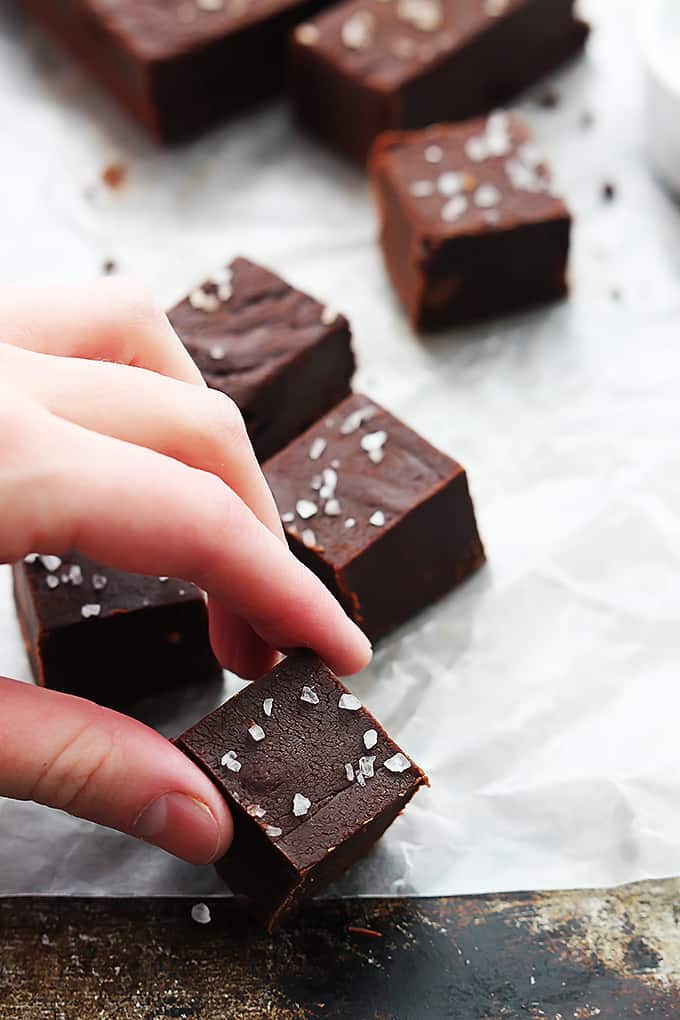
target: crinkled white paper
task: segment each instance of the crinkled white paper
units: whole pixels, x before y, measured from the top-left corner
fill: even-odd
[[[552,110],[527,99],[523,106],[575,212],[571,299],[565,304],[420,340],[411,333],[387,283],[376,244],[374,219],[362,175],[294,132],[282,108],[269,109],[225,127],[187,148],[166,153],[153,148],[53,46],[29,30],[10,3],[0,7],[0,121],[3,125],[0,269],[4,281],[67,280],[95,274],[106,257],[147,282],[167,306],[211,269],[237,253],[248,253],[351,317],[360,361],[358,384],[467,466],[490,564],[470,582],[381,644],[371,669],[353,684],[360,697],[430,774],[433,789],[421,793],[368,860],[353,869],[338,887],[343,894],[436,894],[608,884],[678,872],[680,855],[680,214],[649,171],[644,146],[643,94],[629,9],[619,0],[592,0],[587,11],[597,25],[586,57],[554,81],[562,101]],[[31,805],[0,806],[0,893],[204,894],[221,889],[211,869],[197,870],[116,834]],[[199,691],[169,699],[144,717],[174,734],[217,702]],[[4,574],[0,598],[0,672],[28,678]],[[129,165],[129,184],[117,193],[98,184],[102,165],[119,158]],[[615,183],[616,200],[604,202],[601,186]],[[584,111],[595,115],[591,128],[581,124]]]

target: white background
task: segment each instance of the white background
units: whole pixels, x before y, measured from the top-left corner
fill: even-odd
[[[629,5],[617,0],[592,0],[585,9],[596,27],[585,57],[553,81],[562,101],[556,110],[537,105],[538,86],[522,104],[575,215],[570,301],[558,306],[443,334],[423,342],[410,332],[387,284],[374,238],[376,225],[361,174],[295,133],[281,107],[237,120],[182,151],[159,152],[46,40],[29,29],[10,2],[0,2],[0,280],[38,283],[91,278],[107,257],[148,283],[166,307],[209,271],[239,253],[263,262],[351,317],[361,366],[356,383],[462,462],[468,470],[490,563],[472,581],[381,644],[372,668],[353,683],[357,693],[432,776],[432,790],[419,795],[372,856],[342,881],[341,892],[434,894],[605,884],[677,872],[680,860],[680,212],[658,185],[644,155],[644,95]],[[219,890],[211,870],[178,865],[160,852],[33,805],[0,804],[0,892],[173,893]],[[0,673],[28,678],[4,573],[0,577]],[[209,708],[208,697],[190,691],[181,706],[171,699],[145,715],[171,734]],[[111,193],[98,182],[102,166],[119,158],[129,165],[129,185]],[[616,201],[602,201],[605,180],[616,184]],[[581,127],[583,111],[594,114],[593,127]]]

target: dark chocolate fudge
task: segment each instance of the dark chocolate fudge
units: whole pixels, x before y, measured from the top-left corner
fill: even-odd
[[[387,270],[398,294],[414,325],[425,329],[504,312],[530,304],[557,299],[566,294],[571,217],[563,201],[554,193],[548,168],[530,141],[528,129],[519,116],[498,111],[488,118],[455,125],[437,125],[419,132],[389,133],[377,141],[370,158],[370,176],[380,224],[380,238]]]
[[[35,681],[42,686],[81,696],[108,706],[121,707],[138,698],[181,685],[214,680],[222,675],[209,643],[206,605],[200,590],[184,580],[127,574],[94,562],[73,551],[65,557],[31,555],[13,567],[14,591],[18,616]]]
[[[264,466],[265,475],[275,496],[291,549],[326,585],[372,641],[379,638],[452,588],[483,563],[484,557],[464,469],[374,402],[358,394],[351,396]]]
[[[65,44],[77,58],[153,136],[166,141],[177,141],[195,134],[224,117],[279,91],[284,79],[286,37],[293,25],[319,11],[325,0],[23,0],[27,10]]]
[[[249,686],[183,734],[175,744],[205,771],[224,795],[234,816],[233,846],[216,867],[234,892],[247,896],[253,910],[271,930],[306,897],[321,890],[369,850],[428,778],[387,735],[383,728],[311,651],[292,654],[267,675]]]
[[[195,290],[169,313],[170,320],[210,386],[231,396],[242,412],[258,459],[263,460],[275,453],[349,393],[355,367],[349,324],[343,316],[299,291],[268,270],[239,257]]]
[[[363,162],[375,137],[384,130],[423,127],[440,120],[459,120],[488,112],[580,50],[589,29],[573,15],[574,0],[346,0],[307,24],[299,26],[293,34],[291,46],[291,90],[298,119],[306,127],[350,158]]]

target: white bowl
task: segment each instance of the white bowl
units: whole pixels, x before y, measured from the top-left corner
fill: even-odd
[[[680,0],[642,0],[643,7],[640,18],[641,40],[647,75],[647,126],[649,150],[656,170],[673,192],[680,196]]]

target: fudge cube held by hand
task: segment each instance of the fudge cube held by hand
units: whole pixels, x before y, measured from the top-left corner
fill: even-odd
[[[321,890],[367,852],[427,780],[425,774],[408,758],[360,703],[312,652],[293,653],[267,675],[247,687],[183,734],[175,744],[204,770],[224,795],[234,816],[234,842],[217,867],[233,891],[248,897],[252,910],[272,929],[305,898]]]
[[[73,551],[64,557],[31,555],[13,567],[14,592],[17,612],[34,679],[41,686],[84,697],[108,706],[123,707],[142,697],[187,684],[213,681],[221,677],[221,669],[210,647],[206,603],[198,587],[183,580],[129,574],[98,564]]]
[[[415,328],[436,328],[478,317],[501,314],[520,307],[563,297],[568,289],[566,277],[571,221],[569,210],[553,190],[548,167],[531,142],[526,124],[518,115],[499,111],[486,118],[456,125],[437,125],[418,132],[389,133],[377,140],[370,158],[370,177],[380,225],[380,240],[388,274]]]
[[[374,402],[355,393],[263,466],[277,503],[291,549],[323,581],[368,636],[374,641],[450,590],[483,563],[484,557],[464,469]]]
[[[349,325],[345,317],[298,290],[267,269],[239,257],[193,291],[168,314],[173,325],[209,385],[232,398],[241,411],[258,459],[267,459],[348,394],[355,365]]]

